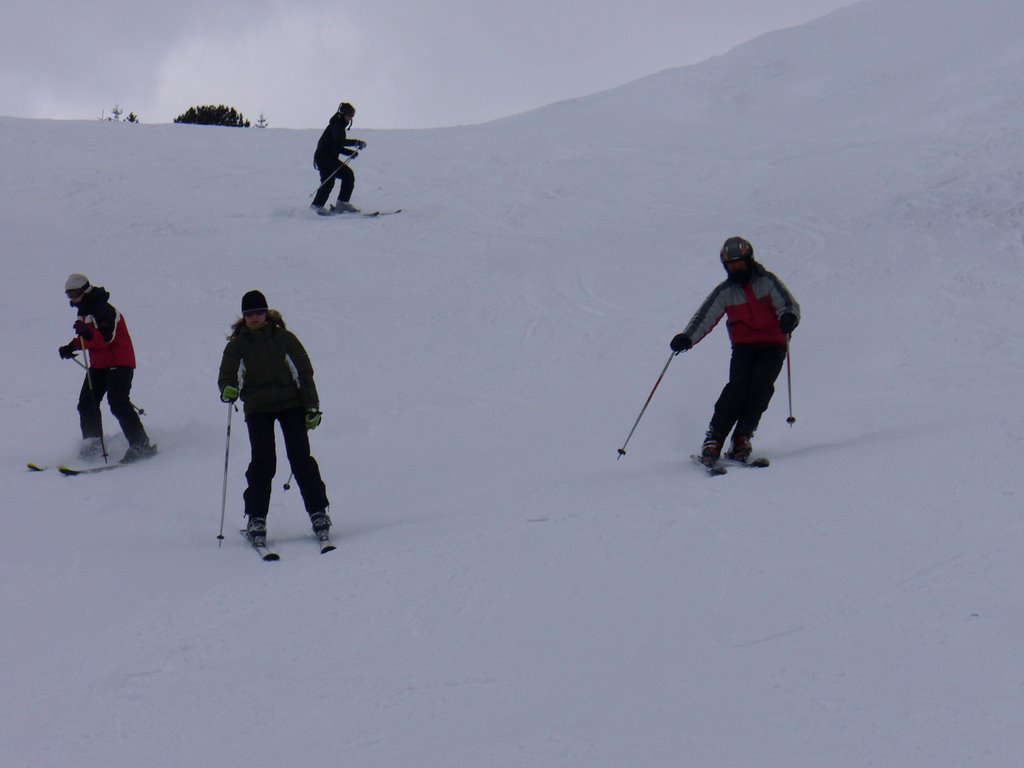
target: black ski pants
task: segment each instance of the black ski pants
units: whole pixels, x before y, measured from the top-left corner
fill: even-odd
[[[82,435],[84,439],[101,437],[103,433],[102,420],[99,405],[105,395],[112,414],[117,418],[120,426],[130,445],[144,444],[148,443],[148,437],[135,408],[130,401],[130,393],[135,369],[128,367],[114,367],[103,369],[91,369],[84,380],[79,399],[78,408]]]
[[[767,408],[774,393],[774,385],[786,358],[786,347],[781,345],[737,345],[733,347],[728,381],[716,402],[710,428],[713,433],[725,439],[735,425],[737,434],[752,435],[758,426],[762,415]]]
[[[354,191],[355,175],[351,167],[336,157],[321,158],[317,156],[316,163],[320,173],[321,185],[314,196],[313,205],[323,207],[326,203],[334,186],[336,180],[340,180],[341,185],[338,198],[342,202],[349,202]]]
[[[280,424],[288,459],[301,493],[306,511],[310,513],[327,509],[329,504],[317,462],[310,454],[308,431],[305,425],[305,412],[301,407],[272,413],[264,412],[247,413],[246,420],[251,448],[251,459],[246,475],[248,486],[243,496],[246,515],[265,518],[269,509],[273,479],[276,473],[276,451],[274,427],[275,422]]]

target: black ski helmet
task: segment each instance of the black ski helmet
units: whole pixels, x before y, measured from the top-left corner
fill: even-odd
[[[720,254],[722,262],[733,262],[741,260],[753,261],[754,249],[750,242],[743,238],[738,236],[734,236],[727,239],[723,245]]]

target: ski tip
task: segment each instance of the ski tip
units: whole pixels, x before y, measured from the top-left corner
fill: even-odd
[[[274,561],[279,561],[280,557],[277,553],[269,552],[262,556],[262,559],[269,562]]]
[[[79,474],[78,471],[65,466],[58,466],[57,468],[60,473],[65,476],[73,476]]]
[[[45,471],[46,467],[30,462],[29,461],[26,465],[27,468],[32,471],[37,472]]]
[[[336,546],[332,544],[321,545],[320,552],[321,554],[325,554],[334,551],[336,548]]]

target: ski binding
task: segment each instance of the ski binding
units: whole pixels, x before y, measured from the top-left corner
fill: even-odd
[[[242,536],[249,544],[260,556],[263,561],[276,561],[280,559],[280,556],[269,548],[265,540],[261,545],[251,538],[247,530],[242,529],[239,531]]]
[[[690,457],[693,461],[705,470],[709,475],[714,476],[723,475],[727,473],[727,468],[719,463],[717,462],[711,465],[710,466],[703,461],[701,457],[693,453]]]

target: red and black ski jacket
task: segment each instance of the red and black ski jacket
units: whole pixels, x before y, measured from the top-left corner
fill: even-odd
[[[109,292],[98,286],[93,286],[77,305],[71,304],[78,312],[78,319],[84,322],[92,331],[90,339],[78,335],[71,343],[77,349],[85,348],[89,353],[89,367],[95,369],[104,369],[118,367],[136,368],[136,360],[132,341],[123,317],[109,302]]]
[[[783,314],[792,313],[800,320],[800,306],[781,280],[758,263],[753,263],[753,277],[746,283],[740,284],[725,280],[716,287],[706,299],[692,318],[684,331],[695,345],[714,328],[723,316],[727,316],[727,328],[732,346],[761,344],[785,346],[787,342],[786,336],[779,327],[779,319]]]

